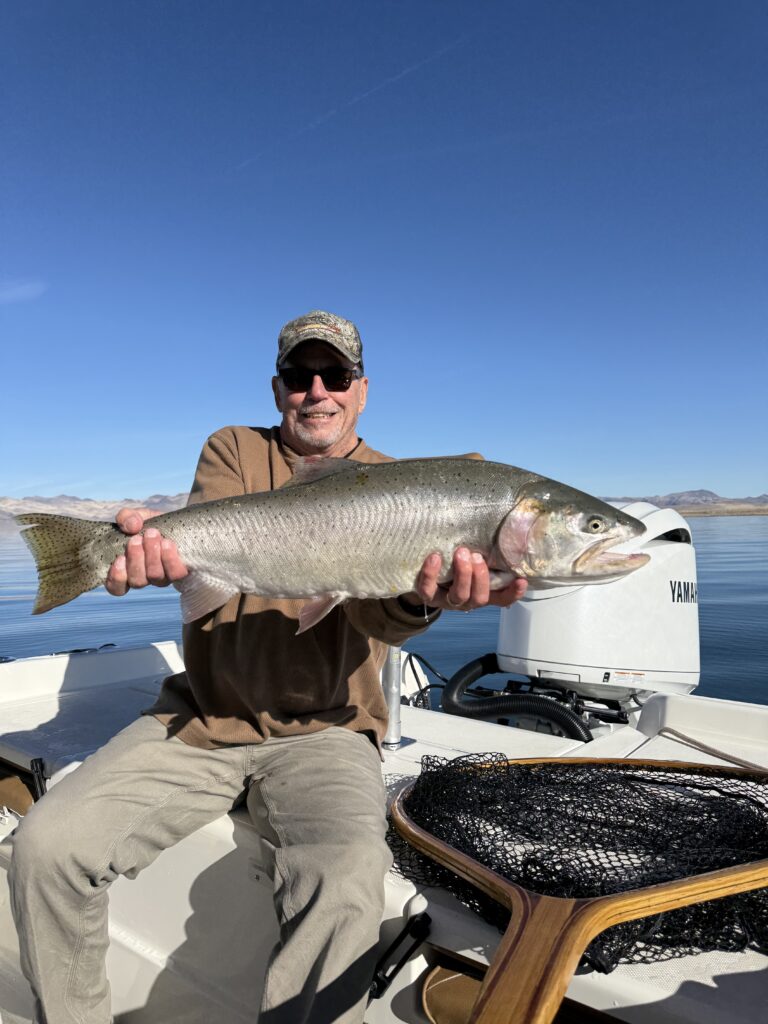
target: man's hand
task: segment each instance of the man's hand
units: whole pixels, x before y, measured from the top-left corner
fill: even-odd
[[[142,536],[137,536],[147,520],[159,514],[145,508],[135,509],[120,509],[116,517],[116,522],[120,529],[130,537],[126,546],[126,553],[117,557],[110,568],[105,585],[108,592],[114,596],[122,596],[131,588],[137,589],[150,585],[164,587],[188,575],[188,570],[179,556],[175,543],[169,539],[163,538],[158,530],[151,528],[147,529]]]
[[[527,580],[521,578],[514,580],[503,589],[490,590],[489,571],[485,560],[478,552],[471,552],[463,546],[455,550],[453,561],[453,577],[450,585],[439,585],[438,580],[442,564],[440,553],[433,553],[428,556],[423,565],[417,581],[416,591],[404,596],[404,600],[414,605],[422,602],[429,606],[446,609],[468,611],[488,604],[503,607],[509,606],[523,596],[527,588]]]

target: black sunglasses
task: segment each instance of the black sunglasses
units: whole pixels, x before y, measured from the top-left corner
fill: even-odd
[[[326,390],[330,392],[343,392],[349,390],[354,380],[361,378],[362,374],[360,370],[356,368],[351,369],[337,365],[319,368],[297,367],[284,367],[278,370],[278,376],[290,392],[305,392],[311,389],[315,376],[320,376]]]

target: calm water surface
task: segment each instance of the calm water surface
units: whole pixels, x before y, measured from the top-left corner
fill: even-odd
[[[697,554],[701,647],[701,679],[698,694],[768,704],[768,516],[691,518],[690,523]],[[37,584],[33,561],[19,536],[0,537],[0,656],[15,658],[107,644],[133,646],[180,637],[178,596],[173,589],[149,588],[117,601],[100,589],[41,616],[30,615]],[[495,649],[498,615],[493,609],[468,614],[444,614],[426,634],[408,643],[406,648],[418,651],[444,673],[448,675],[476,656]]]

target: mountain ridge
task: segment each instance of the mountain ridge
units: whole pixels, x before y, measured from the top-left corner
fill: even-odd
[[[739,498],[729,498],[723,497],[710,490],[700,489],[672,493],[664,495],[621,497],[610,497],[603,499],[609,501],[645,501],[660,507],[667,507],[678,508],[683,507],[691,509],[700,506],[765,506],[768,512],[768,494]]]
[[[117,513],[123,507],[137,508],[146,507],[158,513],[168,512],[182,507],[187,503],[188,492],[181,492],[174,495],[155,494],[143,499],[100,500],[66,495],[48,497],[42,496],[32,496],[21,498],[0,497],[0,533],[16,532],[19,528],[13,517],[18,514],[40,512],[113,522]]]

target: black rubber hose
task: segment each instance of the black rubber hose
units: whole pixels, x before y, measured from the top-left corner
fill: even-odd
[[[531,715],[551,721],[562,729],[569,738],[590,742],[593,738],[590,730],[575,712],[551,698],[532,694],[507,694],[497,697],[464,699],[466,688],[483,676],[501,672],[495,652],[491,652],[468,663],[456,672],[449,680],[442,693],[441,705],[443,712],[468,717],[497,717],[509,714]]]

